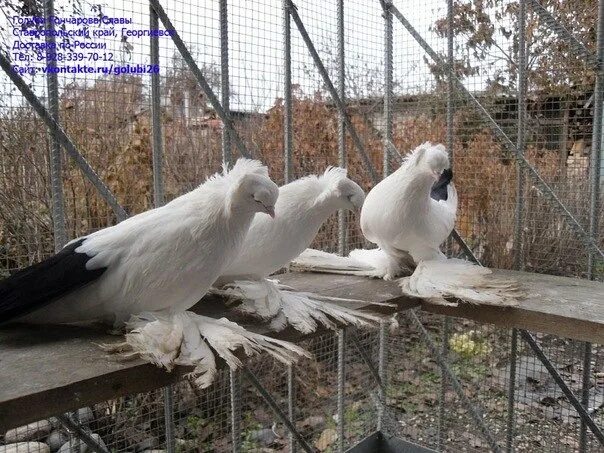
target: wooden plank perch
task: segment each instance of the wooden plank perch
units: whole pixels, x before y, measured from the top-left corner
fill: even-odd
[[[105,400],[133,393],[152,390],[177,380],[189,370],[180,368],[168,373],[140,360],[121,362],[105,354],[96,344],[119,341],[119,337],[107,335],[103,330],[71,327],[14,325],[0,328],[0,431]],[[516,307],[469,306],[449,307],[421,304],[419,300],[402,296],[396,283],[357,277],[326,274],[294,273],[279,276],[280,281],[297,289],[326,295],[362,300],[366,303],[342,303],[348,307],[363,308],[374,302],[387,302],[396,304],[397,308],[378,307],[380,312],[388,313],[420,306],[426,311],[471,319],[510,328],[515,327],[586,341],[604,344],[604,284],[585,280],[507,271],[495,271],[496,276],[517,279],[529,295]],[[205,301],[193,309],[214,317],[221,317],[226,313],[222,300]],[[274,336],[284,339],[296,341],[305,337],[289,329]],[[247,317],[245,325],[252,330],[266,334],[270,333],[264,325],[252,324]]]

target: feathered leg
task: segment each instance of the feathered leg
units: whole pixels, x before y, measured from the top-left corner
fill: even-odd
[[[362,301],[324,296],[306,292],[299,292],[287,287],[280,287],[278,280],[265,279],[254,281],[236,281],[227,285],[221,289],[212,292],[243,301],[237,308],[247,314],[254,315],[264,319],[271,319],[271,329],[278,331],[290,325],[302,333],[312,333],[321,325],[331,329],[336,328],[338,322],[345,325],[366,326],[376,325],[382,318],[378,316],[361,311],[348,308],[332,303],[339,301],[358,302]]]
[[[290,269],[295,271],[299,271],[340,274],[361,276],[373,278],[383,278],[389,280],[401,275],[410,273],[407,263],[395,258],[380,248],[368,250],[362,249],[356,249],[351,251],[348,257],[344,257],[334,254],[314,249],[307,249],[291,262]]]
[[[491,276],[492,272],[487,268],[475,265],[467,261],[458,259],[444,259],[442,260],[421,261],[413,274],[400,280],[400,284],[403,294],[424,299],[436,304],[457,306],[457,302],[451,302],[446,299],[454,299],[465,303],[504,306],[516,306],[523,293],[516,282],[498,279]]]
[[[217,319],[206,317],[186,310],[186,312],[167,315],[144,314],[132,318],[128,325],[131,330],[125,337],[125,342],[115,345],[105,345],[104,349],[109,352],[118,353],[124,357],[139,357],[169,371],[176,365],[190,366],[195,367],[191,374],[200,388],[206,388],[212,383],[217,372],[216,360],[213,351],[232,368],[239,368],[242,364],[240,360],[233,352],[241,347],[247,356],[266,352],[284,364],[292,364],[302,357],[311,357],[308,352],[294,344],[251,332],[225,318]]]

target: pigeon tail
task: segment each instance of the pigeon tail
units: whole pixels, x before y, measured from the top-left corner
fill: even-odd
[[[516,282],[493,277],[491,270],[460,259],[446,259],[421,261],[412,275],[401,279],[400,284],[403,294],[424,299],[435,304],[456,306],[460,303],[466,303],[480,305],[511,306],[518,305],[523,293]]]
[[[102,345],[103,349],[112,353],[116,353],[125,358],[137,357],[170,371],[177,365],[190,366],[195,367],[190,374],[201,389],[211,385],[217,373],[216,354],[226,362],[231,369],[242,367],[242,361],[233,353],[241,347],[247,356],[266,352],[279,361],[288,365],[294,363],[301,357],[311,357],[310,353],[295,344],[251,332],[225,318],[214,319],[186,311],[180,313],[165,315],[145,314],[132,317],[127,326],[132,329],[125,337],[125,342],[113,345]]]

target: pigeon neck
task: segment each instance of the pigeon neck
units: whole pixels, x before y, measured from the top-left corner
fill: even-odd
[[[434,178],[429,173],[423,172],[414,173],[408,180],[407,185],[407,190],[404,195],[405,199],[420,204],[428,203],[430,199],[430,192],[434,182]]]

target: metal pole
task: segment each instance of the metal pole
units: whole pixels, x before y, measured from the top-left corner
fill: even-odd
[[[438,438],[437,451],[443,451],[446,440],[446,393],[448,385],[447,374],[443,367],[441,367],[441,386],[439,398],[438,431]],[[445,316],[443,320],[443,336],[441,346],[441,353],[443,360],[447,360],[448,352],[449,348],[448,347],[450,328],[451,321],[449,316]]]
[[[594,91],[594,105],[592,135],[592,141],[590,161],[590,206],[589,235],[592,240],[596,240],[598,235],[598,222],[599,198],[601,186],[603,184],[601,167],[604,166],[602,148],[602,135],[604,108],[603,109],[604,96],[604,1],[599,1],[598,8],[597,43],[597,61],[598,61]],[[593,279],[594,253],[590,250],[588,257],[588,266],[587,273],[589,279]]]
[[[229,82],[229,65],[228,42],[228,5],[227,0],[220,0],[219,6],[220,26],[221,63],[221,100],[222,106],[226,114],[230,117],[229,95],[230,97]],[[232,159],[231,154],[231,141],[228,129],[225,127],[222,128],[222,158],[223,164],[230,164]]]
[[[163,145],[161,121],[160,82],[159,72],[153,72],[151,75],[151,102],[152,124],[152,146],[154,201],[155,208],[164,205],[164,198],[163,177],[162,173],[163,165]],[[150,54],[151,64],[159,66],[159,38],[156,36],[151,36],[150,41]],[[159,29],[159,22],[158,17],[154,9],[150,5],[150,27],[153,31]]]
[[[292,423],[294,422],[295,412],[294,408],[295,394],[294,369],[292,364],[287,364],[287,375],[288,397],[288,416]],[[290,453],[295,453],[297,449],[294,435],[291,433],[289,433],[289,443]]]
[[[283,0],[282,4],[283,12],[283,24],[284,52],[283,56],[284,72],[284,180],[286,184],[292,180],[293,174],[292,164],[293,142],[292,111],[292,97],[291,74],[291,25],[288,0]]]
[[[515,411],[516,374],[518,338],[518,330],[514,328],[512,331],[511,343],[510,364],[508,394],[507,405],[506,438],[506,453],[512,453],[514,449]]]
[[[55,133],[50,133],[50,171],[52,202],[52,212],[55,252],[59,251],[67,241],[65,218],[64,200],[62,182],[62,160],[60,143]],[[56,42],[54,34],[54,22],[50,19],[54,14],[54,0],[44,0],[44,8],[46,28],[51,32],[47,34],[45,39],[47,47],[50,51],[45,52],[46,56],[46,63],[47,67],[56,66],[56,51]],[[58,78],[56,72],[48,71],[46,78],[48,97],[48,109],[51,115],[58,124],[59,121]]]
[[[453,77],[454,45],[453,36],[453,0],[447,0],[447,78],[446,101],[446,144],[450,159],[451,168],[453,168],[454,147],[454,117],[453,94],[454,88]],[[438,429],[438,437],[437,450],[442,451],[446,442],[446,396],[448,385],[447,374],[443,367],[441,367],[441,386],[439,398]],[[441,346],[441,353],[444,360],[447,360],[449,345],[449,338],[451,323],[450,317],[445,316],[443,320],[443,332]],[[448,250],[452,251],[452,244],[448,241]]]
[[[604,108],[603,109],[604,96],[604,0],[599,0],[598,5],[597,42],[596,59],[597,63],[596,70],[596,78],[594,90],[594,107],[591,154],[590,159],[590,203],[589,226],[589,236],[593,241],[597,241],[599,234],[598,218],[600,202],[599,198],[603,183],[602,174],[602,168],[604,164],[604,155],[602,151],[602,135]],[[584,347],[582,386],[582,405],[587,408],[589,401],[592,347],[591,343],[585,342]],[[580,433],[580,442],[579,449],[582,453],[587,450],[587,425],[581,418]],[[595,253],[590,249],[588,256],[587,275],[590,280],[594,278],[594,267]]]
[[[161,121],[160,80],[158,71],[151,74],[151,105],[152,127],[152,154],[153,176],[154,198],[154,207],[161,207],[164,203],[164,193],[162,169],[163,169],[163,143]],[[164,418],[165,426],[166,448],[168,453],[173,453],[175,449],[173,393],[173,385],[168,385],[163,388],[164,403]],[[150,64],[159,66],[159,38],[156,36],[150,36]],[[151,5],[149,6],[150,20],[150,29],[155,30],[159,29],[159,18]]]
[[[380,403],[378,407],[378,413],[377,430],[381,432],[384,427],[384,414],[386,402],[387,378],[387,359],[388,351],[386,322],[381,321],[379,331],[379,340],[378,363],[378,373],[380,377],[381,385],[378,390]]]
[[[337,9],[338,45],[338,93],[342,101],[346,106],[345,93],[345,55],[344,0],[338,0]],[[343,112],[338,111],[338,152],[339,167],[346,168],[345,118]],[[343,257],[347,252],[346,248],[347,242],[346,238],[347,224],[347,214],[345,210],[339,210],[338,215],[338,253]]]
[[[109,451],[95,440],[88,431],[81,426],[78,422],[73,419],[73,417],[67,414],[55,415],[56,418],[61,424],[65,428],[82,442],[91,450],[96,453],[109,453]],[[79,451],[87,450],[80,445]],[[72,451],[71,447],[68,451]]]
[[[384,57],[385,61],[384,76],[384,86],[385,86],[383,111],[384,131],[383,171],[383,177],[387,177],[390,173],[389,156],[388,148],[392,140],[392,118],[393,74],[393,20],[391,10],[390,12],[391,1],[387,0],[382,2],[384,22],[384,44],[385,52]]]
[[[230,383],[231,405],[232,443],[232,449],[233,453],[239,453],[241,450],[241,379],[239,370],[230,369]]]
[[[174,410],[173,389],[173,385],[169,385],[163,388],[164,404],[164,415],[165,427],[166,445],[166,449],[168,453],[174,453],[176,450],[175,446],[174,423]]]
[[[527,77],[526,68],[527,64],[526,31],[526,0],[519,0],[518,23],[518,64],[517,87],[517,139],[516,146],[518,155],[524,155],[525,147],[525,138],[527,115],[526,97]],[[516,184],[516,198],[514,232],[514,268],[522,271],[524,264],[523,228],[525,171],[518,161],[516,168],[517,179]],[[509,364],[510,363],[507,409],[506,434],[506,452],[511,453],[514,448],[515,414],[515,396],[518,331],[514,327],[512,331]]]
[[[525,35],[526,31],[526,0],[520,0],[518,18],[518,77],[517,84],[518,88],[517,99],[517,141],[516,146],[518,154],[524,155],[525,147],[525,135],[527,115],[526,106],[526,88],[527,84],[526,63],[527,60]],[[516,167],[517,173],[516,196],[514,233],[514,259],[515,269],[522,270],[523,266],[522,222],[524,207],[524,184],[525,174],[524,170],[518,162]]]
[[[345,372],[345,355],[346,351],[345,346],[346,333],[345,329],[339,329],[337,335],[338,342],[337,373],[337,413],[338,417],[337,422],[337,451],[341,453],[344,451],[345,417],[345,383],[346,379]]]
[[[588,410],[590,396],[589,392],[591,383],[590,375],[591,375],[592,344],[589,342],[585,342],[583,350],[583,367],[582,380],[581,399],[581,403],[586,410]],[[582,453],[586,452],[588,448],[587,425],[583,419],[581,419],[579,446],[579,451]]]
[[[84,429],[77,420],[75,420],[73,416],[68,414],[62,414],[54,416],[69,433],[76,437],[82,442],[91,450],[96,453],[110,453],[104,446],[100,444],[90,435],[90,431],[88,429]],[[76,450],[83,451],[88,449],[79,444],[80,449],[71,447],[68,451]]]
[[[451,167],[453,167],[454,128],[454,107],[453,103],[454,83],[454,46],[453,23],[454,14],[453,7],[453,0],[447,0],[447,61],[448,65],[447,72],[447,88],[446,121],[446,139],[447,147],[450,157]]]

